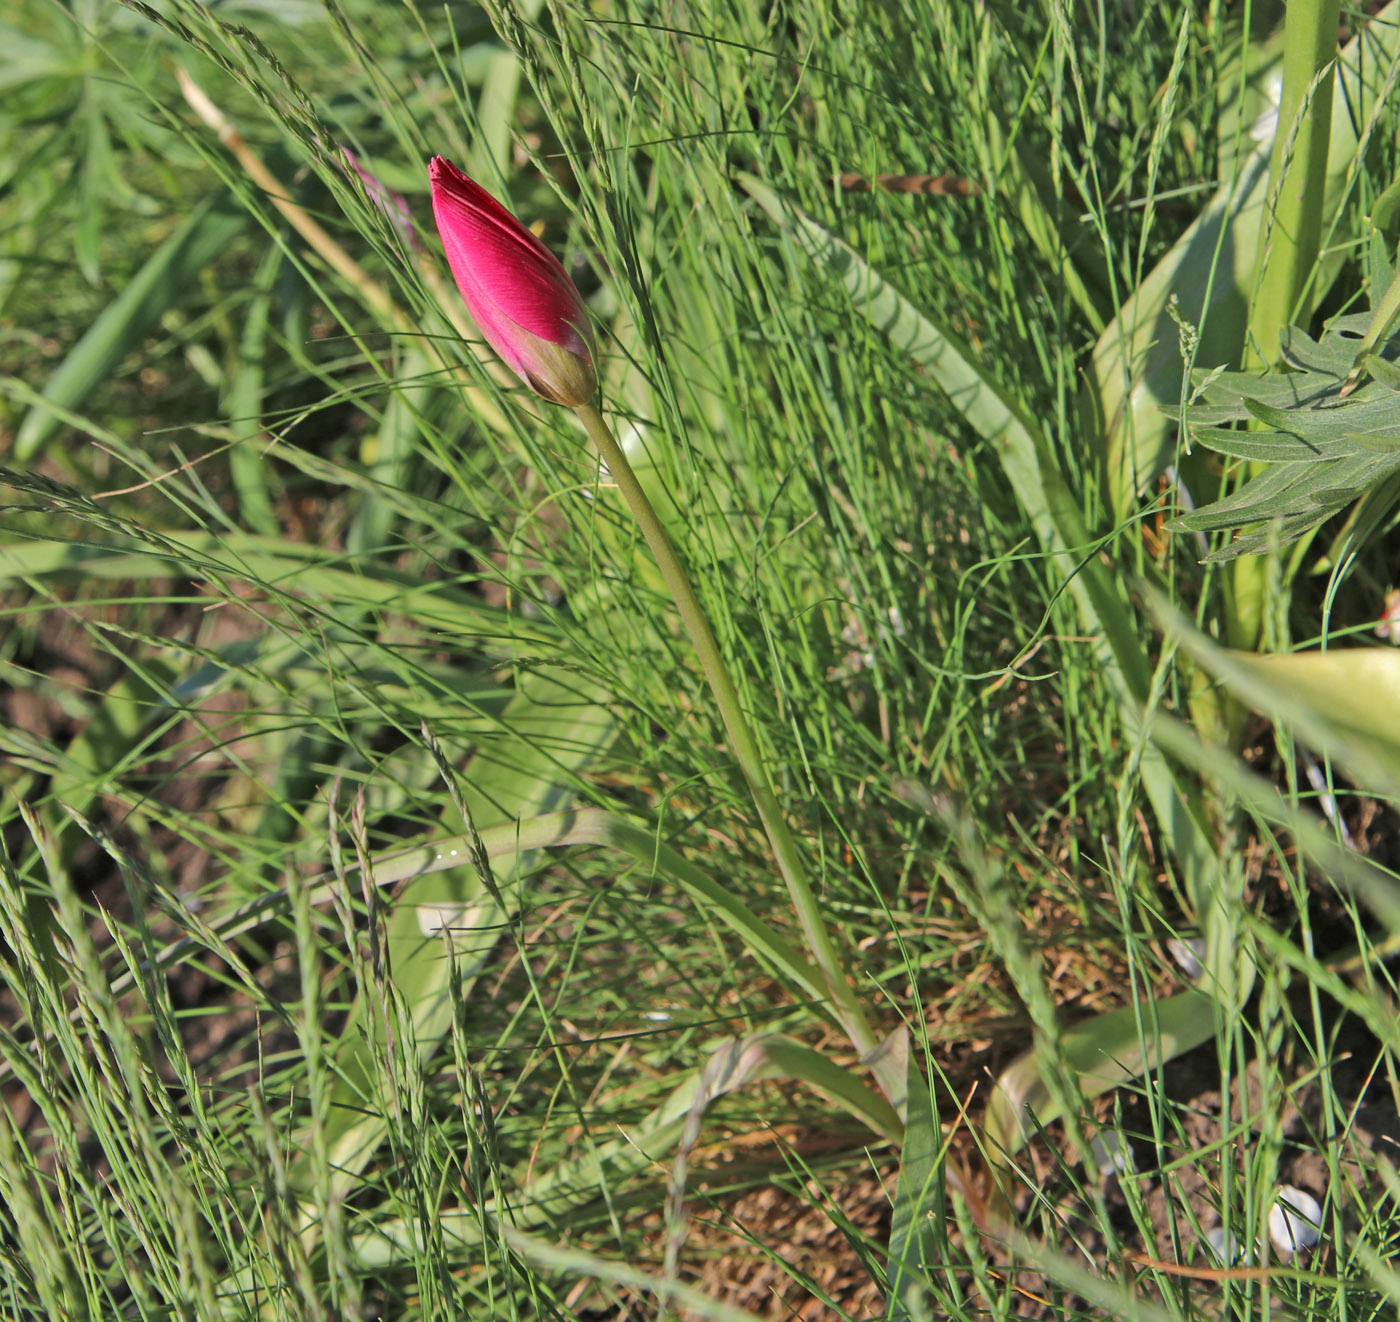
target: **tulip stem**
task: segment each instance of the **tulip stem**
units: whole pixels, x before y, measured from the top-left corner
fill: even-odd
[[[676,550],[621,448],[598,409],[586,403],[575,410],[634,516],[669,589],[696,652],[789,893],[804,939],[826,986],[833,1011],[862,1058],[876,1051],[877,1039],[845,975],[813,890],[798,848],[767,775],[762,756],[724,658]],[[891,1101],[902,1097],[906,1081],[893,1060],[871,1060],[876,1078]]]

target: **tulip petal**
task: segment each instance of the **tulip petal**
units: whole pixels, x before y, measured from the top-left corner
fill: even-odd
[[[455,281],[479,329],[503,360],[540,394],[561,403],[581,403],[593,393],[593,341],[590,320],[572,280],[553,254],[492,196],[442,157],[435,157],[429,166],[435,219]]]

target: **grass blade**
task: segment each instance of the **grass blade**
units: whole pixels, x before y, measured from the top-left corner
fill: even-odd
[[[45,384],[43,395],[66,410],[77,407],[144,338],[158,323],[163,314],[248,223],[247,213],[234,207],[224,194],[217,194],[196,207],[143,266],[70,351]],[[14,457],[22,463],[32,458],[60,426],[60,417],[44,407],[32,407],[21,423],[14,442]]]
[[[941,1127],[933,1108],[930,1086],[909,1054],[906,1127],[894,1200],[888,1258],[886,1308],[889,1322],[910,1322],[916,1315],[911,1309],[911,1301],[922,1293],[921,1282],[946,1248],[945,1212],[946,1198],[942,1173],[943,1145]]]
[[[1180,784],[1170,766],[1142,733],[1141,710],[1151,702],[1151,673],[1134,611],[1121,580],[1100,561],[1076,499],[1058,469],[1043,434],[958,339],[925,317],[848,246],[815,222],[787,206],[761,181],[742,175],[740,184],[818,266],[831,271],[869,321],[931,374],[973,428],[991,444],[1022,507],[1077,606],[1083,628],[1098,639],[1095,653],[1141,755],[1141,780],[1175,859],[1199,903],[1214,893],[1216,856],[1204,829],[1195,793]]]

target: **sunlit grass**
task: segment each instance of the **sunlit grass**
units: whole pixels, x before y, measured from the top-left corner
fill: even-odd
[[[1349,1137],[1394,1086],[1384,965],[1332,963],[1383,938],[1366,912],[1234,804],[1244,790],[1201,763],[1231,932],[1261,952],[1248,1007],[1224,1007],[1188,1067],[1165,1061],[1085,1108],[1063,1028],[1138,1000],[1150,1043],[1153,1001],[1187,985],[1165,942],[1198,930],[1189,876],[1153,804],[1101,639],[990,438],[940,379],[755,200],[744,175],[850,248],[912,309],[945,329],[1036,428],[1090,542],[1068,550],[1121,593],[1120,627],[1155,665],[1162,645],[1134,584],[1146,572],[1207,626],[1228,607],[1194,549],[1143,512],[1115,527],[1078,395],[1102,328],[1216,189],[1239,66],[1235,8],[831,4],[790,10],[620,2],[600,7],[198,9],[97,7],[74,22],[34,3],[16,18],[0,141],[8,207],[0,282],[7,351],[4,528],[4,1033],[12,1124],[0,1127],[5,1312],[15,1316],[235,1316],[652,1316],[681,1223],[667,1194],[696,1071],[739,1035],[781,1031],[860,1073],[848,1044],[666,862],[609,847],[494,852],[489,876],[445,866],[406,884],[383,859],[421,841],[470,854],[493,831],[556,809],[604,808],[678,855],[788,938],[797,930],[713,705],[640,537],[573,419],[507,387],[455,328],[425,193],[428,156],[451,155],[538,226],[588,298],[600,333],[604,407],[697,583],[862,1002],[882,1032],[911,1029],[916,1087],[931,1078],[926,1172],[939,1233],[922,1283],[935,1316],[1259,1316],[1367,1317],[1382,1304],[1397,1218],[1375,1155]],[[748,1083],[711,1103],[684,1169],[694,1208],[774,1179],[813,1192],[899,1155],[818,1094],[785,1080]],[[1219,1223],[1252,1246],[1279,1177],[1305,1151],[1328,1192],[1323,1251],[1291,1275],[1200,1283],[1123,1257],[1214,1266],[1201,1236]],[[983,1223],[979,1124],[992,1078],[1029,1050],[1060,1119],[1019,1153],[1008,1195],[1024,1245]],[[1389,571],[1380,529],[1335,587],[1332,633],[1369,621]],[[186,223],[204,248],[151,284],[102,356],[99,315]],[[1315,802],[1285,738],[1254,757],[1295,806]],[[1130,1140],[1139,1171],[1104,1181],[1084,1149],[1103,1128]],[[251,157],[359,267],[349,271],[248,173]],[[968,187],[939,193],[842,186],[845,175],[949,176]],[[179,89],[184,67],[247,145],[230,153]],[[409,205],[412,240],[346,165],[341,146]],[[1378,130],[1355,189],[1368,198],[1389,180],[1394,134]],[[1321,617],[1310,577],[1297,579],[1296,634],[1315,638]],[[1184,708],[1190,672],[1170,659],[1151,690]],[[66,364],[61,414],[28,412]],[[851,1254],[879,1277],[889,1229]],[[783,1246],[754,1226],[755,1252],[781,1263]]]

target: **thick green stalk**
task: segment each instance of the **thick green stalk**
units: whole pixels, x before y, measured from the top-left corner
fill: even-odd
[[[1283,79],[1270,175],[1274,207],[1259,256],[1244,359],[1246,367],[1275,368],[1278,362],[1281,331],[1296,317],[1306,316],[1309,289],[1319,254],[1330,133],[1340,0],[1290,0],[1286,10],[1283,58]],[[1236,561],[1229,572],[1227,595],[1227,635],[1232,647],[1251,650],[1260,646],[1270,579],[1270,556],[1245,556]]]
[[[840,1020],[855,1047],[864,1057],[876,1048],[877,1040],[844,973],[809,880],[802,858],[769,780],[760,751],[720,649],[676,551],[624,453],[597,408],[588,403],[575,409],[638,524],[669,589],[697,655],[792,901],[804,938]],[[885,1071],[875,1064],[876,1076],[890,1100],[903,1092],[905,1081],[899,1069]]]
[[[1320,246],[1334,82],[1331,67],[1336,62],[1340,0],[1290,0],[1286,12],[1282,85],[1277,126],[1271,162],[1271,192],[1276,198],[1266,242],[1260,250],[1245,362],[1272,368],[1278,360],[1280,333],[1301,310],[1316,264]]]

